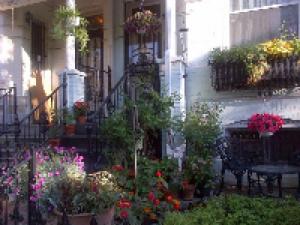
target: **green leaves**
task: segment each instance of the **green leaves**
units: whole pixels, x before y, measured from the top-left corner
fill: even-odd
[[[280,225],[291,225],[300,224],[300,219],[299,215],[300,211],[300,204],[296,200],[288,198],[286,199],[280,199],[252,198],[236,195],[230,195],[228,196],[223,196],[212,199],[206,204],[191,211],[186,213],[172,213],[168,214],[164,222],[164,225],[261,225],[265,224]]]
[[[53,28],[53,38],[57,39],[62,40],[66,39],[67,36],[75,36],[76,39],[80,45],[80,47],[79,51],[84,52],[87,50],[87,44],[89,40],[89,37],[87,29],[88,21],[80,15],[79,11],[76,8],[75,10],[69,7],[65,6],[61,6],[55,11],[54,15]],[[79,22],[79,24],[75,23]]]

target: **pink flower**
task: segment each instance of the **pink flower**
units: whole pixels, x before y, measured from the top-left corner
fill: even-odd
[[[128,217],[128,212],[126,210],[122,210],[120,213],[120,217],[123,219],[129,218]]]
[[[48,177],[53,177],[54,175],[54,173],[53,172],[49,172],[48,175]]]
[[[30,196],[30,201],[35,202],[39,199],[35,196]]]
[[[155,200],[155,196],[153,192],[149,192],[148,197],[148,198],[150,201],[154,201]]]
[[[59,176],[60,174],[59,170],[58,172],[57,170],[55,173],[55,176]]]

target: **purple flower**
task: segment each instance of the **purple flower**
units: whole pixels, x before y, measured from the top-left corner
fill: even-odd
[[[35,202],[39,199],[35,196],[33,195],[31,196],[30,197],[30,201]]]

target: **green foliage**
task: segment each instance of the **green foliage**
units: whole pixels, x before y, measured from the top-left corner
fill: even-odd
[[[238,46],[228,49],[224,49],[216,48],[211,52],[210,57],[212,60],[212,65],[221,64],[232,62],[240,64],[244,66],[247,72],[248,76],[248,84],[254,84],[261,80],[261,78],[269,69],[270,65],[269,61],[276,59],[283,59],[291,56],[292,55],[300,57],[300,39],[294,36],[284,34],[277,38],[273,39],[265,42],[250,46]]]
[[[171,123],[171,109],[174,105],[174,101],[176,97],[175,95],[169,96],[161,95],[157,92],[153,90],[142,94],[139,98],[136,103],[137,109],[138,109],[139,121],[141,128],[145,131],[149,130],[164,129],[169,127]]]
[[[76,39],[80,45],[80,47],[79,51],[83,52],[86,51],[87,45],[89,38],[87,30],[88,21],[80,15],[79,11],[76,8],[75,10],[69,7],[65,6],[61,6],[55,11],[54,15],[53,28],[53,37],[56,39],[64,40],[67,36],[75,36]],[[75,20],[79,20],[79,24],[76,26],[75,22],[77,21]]]
[[[110,208],[113,206],[117,198],[116,188],[113,177],[110,173],[103,171],[96,175],[87,175],[84,170],[83,158],[77,154],[74,153],[74,149],[70,149],[58,148],[52,149],[48,148],[36,152],[37,163],[35,177],[35,182],[31,185],[34,191],[30,197],[32,201],[39,201],[39,204],[42,211],[47,212],[49,205],[60,211],[63,207],[68,214],[91,213],[98,213]]]
[[[201,156],[194,155],[190,155],[186,158],[184,166],[183,176],[185,180],[188,180],[191,184],[195,184],[199,187],[203,188],[210,187],[212,179],[213,179],[214,175],[212,169],[212,165],[213,159],[212,155],[209,150],[204,150],[204,151],[201,155]]]
[[[172,213],[168,214],[164,222],[164,225],[261,225],[265,224],[280,225],[293,225],[300,224],[300,204],[295,200],[290,198],[284,199],[280,199],[252,198],[236,195],[231,195],[227,196],[223,196],[212,199],[206,204],[191,211],[186,213]]]
[[[220,134],[220,116],[221,110],[220,106],[216,105],[210,105],[206,103],[195,103],[187,113],[184,121],[178,121],[177,125],[177,129],[181,132],[188,142],[189,148],[188,150],[197,155],[201,156],[203,151],[210,148],[219,134]]]
[[[162,160],[158,161],[154,161],[149,159],[145,157],[140,157],[138,160],[138,175],[136,181],[136,185],[139,197],[140,196],[144,196],[149,193],[150,190],[156,185],[157,181],[157,179],[155,175],[157,171],[160,171],[165,181],[170,182],[178,173],[178,168],[177,161],[173,159],[163,158]]]
[[[104,121],[101,125],[101,136],[103,143],[105,141],[106,149],[104,149],[104,153],[108,161],[111,165],[133,162],[134,152],[134,140],[133,131],[124,113],[120,112],[114,112],[111,116],[104,120]]]

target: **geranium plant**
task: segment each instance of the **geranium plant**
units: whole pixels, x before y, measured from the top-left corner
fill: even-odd
[[[81,116],[86,116],[88,111],[89,107],[88,103],[83,101],[76,101],[74,104],[73,109],[75,118],[79,118]]]
[[[157,16],[157,15],[153,13],[149,10],[142,10],[144,11],[139,11],[137,12],[133,15],[127,18],[127,19],[124,25],[125,26],[125,30],[129,33],[136,33],[140,34],[147,33],[151,33],[155,32],[159,29],[160,25],[160,21]]]
[[[279,116],[277,115],[265,113],[261,114],[255,114],[250,117],[248,124],[248,128],[253,131],[257,131],[260,135],[267,132],[274,133],[278,131],[283,125],[284,124],[284,120]]]

